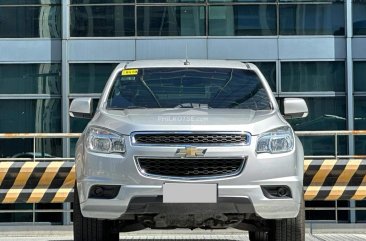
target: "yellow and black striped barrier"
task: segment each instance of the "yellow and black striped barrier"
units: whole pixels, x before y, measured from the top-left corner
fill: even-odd
[[[0,163],[0,203],[56,203],[71,202],[73,199],[73,189],[75,181],[75,167],[74,162],[70,161],[36,161],[16,162],[6,161]],[[366,200],[366,159],[314,159],[314,160],[304,160],[304,197],[306,201],[319,200]]]
[[[304,160],[304,197],[306,201],[319,200],[362,200],[366,199],[366,159],[316,159],[312,160]]]
[[[37,161],[17,162],[5,161],[0,163],[0,203],[60,203],[72,201],[73,193],[73,189],[75,181],[75,169],[74,162],[66,161],[39,162]]]

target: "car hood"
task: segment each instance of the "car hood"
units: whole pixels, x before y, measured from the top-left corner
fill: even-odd
[[[257,135],[271,129],[286,125],[287,124],[277,111],[273,110],[259,111],[240,109],[180,109],[174,108],[172,109],[140,109],[118,110],[102,110],[98,112],[90,123],[90,125],[100,126],[128,135],[133,132],[138,131],[227,131],[246,131],[253,135]]]

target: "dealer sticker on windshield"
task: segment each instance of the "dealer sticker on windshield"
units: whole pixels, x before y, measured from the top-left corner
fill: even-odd
[[[122,76],[126,76],[137,75],[138,73],[138,69],[124,69],[122,72]]]

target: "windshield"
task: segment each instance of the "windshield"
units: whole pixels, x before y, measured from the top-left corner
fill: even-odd
[[[230,108],[260,110],[267,110],[271,109],[271,103],[267,94],[259,78],[254,71],[240,69],[220,68],[143,68],[139,69],[126,69],[119,73],[109,94],[108,98],[107,109],[114,109],[149,108]]]

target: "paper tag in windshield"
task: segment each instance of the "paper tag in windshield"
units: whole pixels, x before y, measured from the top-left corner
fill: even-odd
[[[122,72],[122,76],[126,76],[137,75],[138,73],[138,69],[124,69]]]

